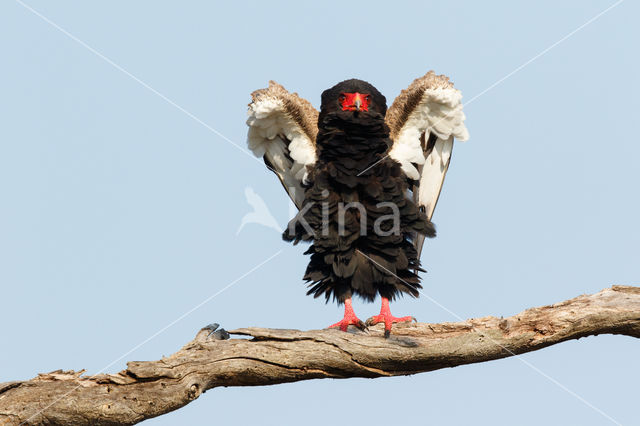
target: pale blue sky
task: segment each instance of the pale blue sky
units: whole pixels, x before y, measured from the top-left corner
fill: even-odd
[[[287,196],[273,175],[248,155],[13,0],[0,2],[0,269],[2,326],[0,330],[0,381],[28,378],[57,368],[115,372],[125,367],[125,360],[152,360],[174,352],[204,325],[215,321],[227,328],[258,326],[307,329],[320,328],[339,320],[341,309],[306,296],[301,277],[307,262],[302,248],[283,243],[275,230],[250,223],[236,236],[242,216],[251,210],[244,196],[248,186],[264,199],[281,225],[288,220]],[[551,303],[616,284],[638,284],[640,151],[635,128],[640,107],[638,3],[626,0],[466,106],[470,141],[455,147],[450,171],[434,218],[439,234],[423,251],[425,293],[461,317],[512,315],[528,307]],[[356,77],[371,81],[391,100],[414,79],[430,69],[449,75],[468,101],[614,3],[610,1],[476,2],[325,2],[316,5],[270,2],[101,2],[25,0],[33,8],[240,146],[245,146],[248,93],[274,79],[318,105],[321,92],[342,79]],[[451,425],[613,425],[588,403],[625,425],[638,425],[639,341],[627,337],[598,336],[562,344],[521,357],[588,402],[584,403],[516,358],[399,378],[313,381],[268,387],[214,389],[180,411],[146,422],[151,425],[208,424],[325,425],[329,423]],[[456,318],[424,297],[396,302],[394,313],[433,323]],[[119,361],[122,355],[280,250],[280,254]],[[356,311],[363,319],[377,312],[380,306],[355,303]]]

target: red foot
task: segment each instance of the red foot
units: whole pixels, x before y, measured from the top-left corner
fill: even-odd
[[[385,323],[385,337],[389,337],[393,322],[394,323],[414,321],[416,319],[411,316],[407,316],[398,318],[393,316],[390,311],[389,303],[389,299],[382,297],[382,303],[381,310],[379,315],[371,317],[366,321],[366,325],[369,326],[381,323]]]
[[[352,305],[351,298],[345,299],[345,311],[344,318],[340,321],[328,327],[331,328],[340,328],[340,330],[346,332],[349,325],[354,325],[360,329],[365,329],[365,324],[358,318],[353,310]]]

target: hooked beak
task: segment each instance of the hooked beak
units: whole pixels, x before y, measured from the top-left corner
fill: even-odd
[[[352,111],[357,112],[364,111],[368,111],[369,103],[369,95],[356,92],[351,93],[344,93],[340,95],[340,101],[343,111]]]
[[[354,102],[354,106],[356,109],[356,111],[361,111],[362,104],[362,100],[360,94],[358,93],[355,98]]]

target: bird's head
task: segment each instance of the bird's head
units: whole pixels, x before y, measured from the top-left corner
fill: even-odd
[[[331,88],[324,91],[321,98],[321,109],[320,113],[321,117],[329,113],[344,112],[340,115],[347,116],[352,115],[356,117],[360,115],[374,116],[379,114],[383,119],[386,113],[386,98],[372,85],[362,80],[354,79],[350,79],[341,82]]]

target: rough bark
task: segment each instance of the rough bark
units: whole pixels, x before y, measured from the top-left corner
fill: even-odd
[[[395,325],[391,338],[385,339],[380,325],[369,329],[367,333],[345,333],[335,330],[317,330],[307,331],[252,328],[234,330],[229,333],[253,337],[224,340],[214,340],[208,337],[208,331],[201,330],[195,338],[176,353],[157,361],[129,362],[126,369],[117,374],[82,376],[82,372],[58,371],[39,375],[34,379],[0,384],[0,424],[21,424],[128,425],[175,410],[187,404],[209,389],[221,386],[256,386],[322,378],[376,377],[406,375],[502,358],[536,350],[567,340],[605,333],[640,337],[640,287],[615,286],[593,295],[585,295],[553,305],[529,309],[509,318],[484,317],[456,323]]]

